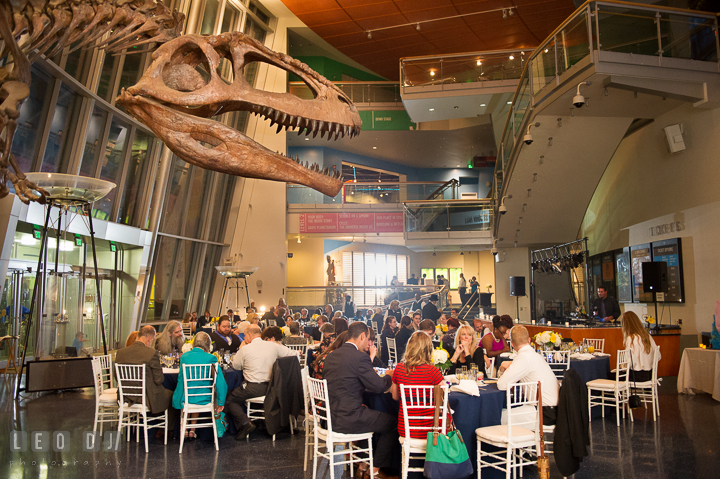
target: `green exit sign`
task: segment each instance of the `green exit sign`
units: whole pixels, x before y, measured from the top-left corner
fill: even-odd
[[[116,252],[116,244],[112,243],[110,243],[110,246],[111,252]]]
[[[38,240],[41,239],[41,231],[39,230],[33,230],[33,237]]]
[[[75,242],[76,246],[82,246],[82,238],[78,236],[75,237]]]

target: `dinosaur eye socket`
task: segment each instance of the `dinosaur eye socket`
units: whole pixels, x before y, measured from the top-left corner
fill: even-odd
[[[196,44],[188,43],[183,45],[174,52],[170,60],[163,68],[163,81],[167,87],[180,92],[188,92],[195,91],[207,85],[211,78],[209,72],[210,70],[209,63],[205,54]]]

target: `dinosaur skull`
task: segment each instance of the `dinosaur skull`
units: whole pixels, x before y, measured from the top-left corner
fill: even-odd
[[[273,52],[241,32],[233,32],[214,36],[185,35],[162,45],[153,55],[153,62],[137,84],[122,92],[117,101],[135,117],[149,127],[172,151],[187,162],[209,169],[246,177],[298,183],[308,186],[329,196],[335,196],[343,185],[339,172],[320,171],[316,164],[307,168],[298,161],[270,151],[237,130],[208,118],[230,111],[248,111],[271,120],[271,125],[277,123],[278,129],[297,128],[300,132],[333,136],[358,135],[362,126],[358,112],[347,96],[330,82],[304,64],[284,54]],[[251,62],[264,62],[280,68],[301,78],[315,95],[313,100],[301,99],[290,93],[277,93],[254,89],[245,80],[244,67]],[[223,57],[230,62],[233,73],[233,83],[225,82],[217,72]]]

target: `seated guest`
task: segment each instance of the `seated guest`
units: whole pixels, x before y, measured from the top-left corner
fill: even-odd
[[[210,338],[214,345],[214,351],[220,351],[222,352],[227,351],[232,354],[236,353],[240,347],[241,343],[239,337],[232,333],[230,319],[226,316],[222,316],[218,321],[216,331],[211,333]]]
[[[488,357],[490,358],[499,356],[502,352],[510,352],[510,348],[507,342],[506,337],[507,331],[513,327],[512,319],[507,315],[500,316],[496,315],[492,318],[493,327],[493,331],[485,335],[481,340],[482,346],[485,350]]]
[[[343,312],[340,310],[336,310],[334,313],[331,321],[335,321],[334,320],[342,317]]]
[[[412,315],[412,325],[413,331],[418,331],[420,328],[420,324],[422,321],[422,313],[418,311],[413,311],[411,317]]]
[[[195,337],[193,341],[193,349],[181,356],[180,363],[180,368],[178,374],[178,382],[172,400],[173,408],[180,410],[183,408],[185,399],[184,392],[185,385],[184,376],[184,365],[218,364],[218,360],[215,356],[209,353],[211,346],[210,336],[204,332],[200,332]],[[221,412],[224,408],[227,391],[227,386],[224,375],[216,369],[216,379],[215,383],[216,393],[216,413]],[[188,397],[189,403],[197,405],[204,405],[209,403],[212,399],[210,395],[204,396],[193,396]],[[195,439],[196,436],[194,427],[186,431],[186,438],[190,440]],[[198,413],[193,413],[188,416],[194,418],[198,417]],[[200,383],[196,383],[192,386],[199,386],[205,384]],[[212,385],[211,381],[206,381],[207,386]],[[198,394],[199,390],[194,390],[194,394]],[[193,424],[195,421],[188,420]]]
[[[480,342],[483,337],[487,334],[491,332],[489,328],[486,328],[482,319],[476,318],[473,321],[473,328],[475,332],[475,337],[476,341]]]
[[[276,320],[275,310],[275,306],[272,306],[269,310],[265,312],[261,318],[261,319],[267,326],[267,321],[270,320]]]
[[[332,322],[333,325],[335,329],[335,333],[336,335],[348,330],[348,323],[346,319],[342,317],[336,317]]]
[[[629,380],[639,382],[649,381],[652,379],[653,357],[653,348],[657,347],[654,340],[643,326],[637,315],[633,311],[628,311],[623,314],[621,318],[621,324],[625,349],[629,349],[631,353],[631,369],[629,375]]]
[[[317,317],[317,326],[312,329],[310,336],[314,342],[319,342],[323,339],[323,335],[320,329],[322,325],[328,322],[328,318],[322,314]]]
[[[382,313],[382,309],[380,308],[376,308],[372,317],[371,320],[375,325],[375,329],[376,329],[381,332],[382,331],[385,320]]]
[[[163,331],[155,337],[154,348],[159,351],[160,354],[166,356],[181,351],[185,341],[181,324],[177,321],[169,321]]]
[[[444,383],[444,379],[440,370],[433,365],[432,358],[433,345],[429,337],[421,332],[415,332],[408,342],[404,359],[397,366],[393,373],[391,390],[394,400],[400,401],[401,385],[414,386],[432,386]],[[420,416],[431,417],[428,419],[410,419],[410,426],[425,426],[432,427],[433,421],[434,407],[425,409],[410,409],[410,416]],[[397,422],[400,437],[408,437],[405,430],[403,409],[401,405]],[[411,437],[415,439],[427,439],[427,431],[412,431]],[[447,420],[450,420],[449,411]]]
[[[455,374],[456,369],[465,366],[469,369],[472,364],[478,365],[478,370],[485,374],[486,368],[486,363],[483,348],[478,346],[473,329],[469,326],[464,325],[459,327],[455,336],[454,352],[450,360],[453,363],[449,370],[449,374]]]
[[[400,327],[395,336],[397,360],[398,362],[402,361],[406,346],[410,338],[415,331],[413,321],[409,316],[403,316],[400,322]]]
[[[334,316],[334,310],[332,305],[330,304],[325,305],[324,314],[327,318],[333,318]]]
[[[436,305],[439,299],[437,294],[432,294],[428,302],[423,306],[422,311],[422,315],[423,319],[430,319],[436,321],[440,318],[441,314]]]
[[[390,304],[388,310],[388,316],[391,315],[395,316],[396,320],[400,322],[402,318],[402,311],[400,310],[399,301],[397,300],[393,300]]]
[[[203,317],[199,317],[196,323],[195,327],[196,331],[207,326],[212,320],[212,318],[209,310],[205,310]]]
[[[398,330],[397,324],[397,320],[394,316],[388,315],[385,321],[385,323],[381,332],[381,361],[386,365],[388,364],[389,356],[388,351],[387,338],[394,338]]]
[[[126,341],[126,343],[125,347],[127,347],[131,345],[137,340],[138,332],[139,331],[134,331],[130,333]]]
[[[452,356],[455,351],[455,339],[457,331],[460,325],[459,321],[455,318],[451,318],[447,320],[447,324],[448,330],[443,336],[441,342],[443,348]]]
[[[289,328],[290,336],[282,338],[282,344],[286,345],[291,344],[307,344],[307,339],[303,337],[300,333],[300,324],[295,321],[288,321],[285,325]]]
[[[321,326],[320,330],[322,334],[322,340],[317,348],[319,353],[324,352],[335,339],[337,335],[336,335],[334,326],[330,323],[326,323]]]
[[[156,332],[153,326],[147,325],[141,328],[134,343],[127,347],[119,350],[116,354],[115,363],[120,364],[145,365],[145,378],[147,405],[153,415],[164,413],[167,409],[169,424],[174,424],[177,416],[177,410],[171,407],[173,392],[163,387],[164,377],[159,359],[160,352],[151,347],[156,337]],[[163,437],[165,432],[159,428],[154,437],[158,438]]]
[[[497,384],[498,389],[505,390],[512,384],[522,382],[542,383],[543,420],[545,425],[554,425],[556,421],[556,411],[559,389],[557,380],[551,368],[541,355],[537,354],[530,344],[529,332],[523,325],[516,325],[512,328],[511,335],[512,345],[518,356],[512,361],[503,362],[498,371],[499,377]]]
[[[377,348],[376,344],[377,336],[374,330],[369,328],[369,332],[368,345],[365,351],[370,357],[371,361],[373,367],[383,368],[385,366],[382,362],[380,358],[377,354]]]
[[[90,342],[90,340],[88,339],[84,339],[84,333],[82,332],[78,332],[75,336],[72,347],[76,349],[77,355],[78,356],[79,356],[82,349],[82,343],[85,342]]]
[[[327,349],[323,352],[317,355],[311,366],[310,372],[314,378],[319,379],[323,379],[323,371],[324,363],[326,358],[330,353],[343,345],[347,341],[348,337],[347,331],[339,335]]]
[[[279,307],[275,309],[275,317],[276,325],[279,327],[284,327],[285,325],[285,318],[287,314],[287,309]]]
[[[297,312],[292,315],[292,321],[294,321],[299,322],[301,318],[301,313],[299,312]],[[287,322],[286,320],[286,324],[287,326]]]
[[[306,308],[302,308],[300,312],[300,318],[297,320],[305,323],[309,321],[310,321],[310,318],[308,316],[308,311]]]
[[[182,324],[189,324],[193,322],[192,319],[192,313],[188,312],[184,317],[182,321]]]
[[[419,326],[419,330],[425,333],[428,337],[432,339],[435,333],[435,323],[431,320],[427,319],[421,321]]]
[[[281,328],[277,326],[271,326],[264,329],[261,334],[261,339],[264,341],[268,341],[277,343],[282,344],[283,337],[284,335]]]
[[[245,382],[245,388],[236,388],[229,394],[226,405],[227,411],[232,418],[238,431],[234,439],[239,440],[245,439],[255,428],[246,415],[246,407],[245,400],[256,397],[264,396],[267,391],[272,369],[276,360],[281,357],[297,355],[297,352],[273,341],[263,341],[260,329],[256,324],[246,328],[244,345],[233,358],[233,368],[238,371],[242,369]],[[277,339],[275,335],[270,334],[269,338]]]
[[[227,312],[228,319],[230,320],[232,326],[235,323],[240,321],[240,319],[239,315],[235,315],[234,311],[232,309],[228,309]]]
[[[366,390],[372,393],[381,393],[388,390],[392,384],[392,371],[388,371],[385,377],[380,377],[373,368],[369,357],[365,352],[369,336],[368,326],[361,322],[356,322],[350,325],[348,332],[349,339],[345,344],[328,355],[324,363],[323,377],[327,380],[330,406],[334,431],[351,434],[373,432],[373,452],[374,470],[369,472],[377,476],[379,468],[392,466],[393,461],[392,450],[398,441],[397,430],[397,418],[392,415],[367,408],[363,404],[363,394]]]

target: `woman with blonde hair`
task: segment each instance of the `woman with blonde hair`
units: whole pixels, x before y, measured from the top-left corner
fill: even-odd
[[[413,334],[408,342],[403,360],[398,364],[393,373],[391,392],[394,400],[400,400],[401,385],[414,386],[431,386],[442,384],[444,380],[442,373],[432,363],[432,355],[433,347],[431,339],[422,330]],[[431,427],[433,422],[432,418],[434,411],[434,407],[425,409],[412,409],[409,415],[431,417],[427,419],[409,419],[409,425],[414,426],[424,426]],[[398,415],[398,430],[400,437],[407,437],[405,427],[403,411],[401,406]],[[427,432],[414,430],[411,437],[415,439],[427,439]],[[448,420],[450,420],[448,411]]]
[[[485,374],[486,365],[484,351],[482,347],[478,347],[477,341],[475,339],[475,332],[473,328],[467,325],[463,325],[458,328],[455,337],[454,346],[455,350],[451,358],[452,365],[449,369],[449,374],[454,374],[457,368],[465,366],[469,368],[473,364],[477,365],[479,370]]]
[[[643,326],[638,316],[633,311],[628,311],[623,314],[621,318],[621,324],[625,348],[631,351],[631,369],[629,377],[630,381],[643,382],[652,380],[653,355],[653,351],[656,347],[654,340]],[[661,355],[658,349],[657,354]]]
[[[388,308],[387,315],[389,316],[391,315],[395,317],[398,322],[398,324],[401,320],[402,316],[402,312],[399,305],[399,301],[397,300],[392,300]]]

